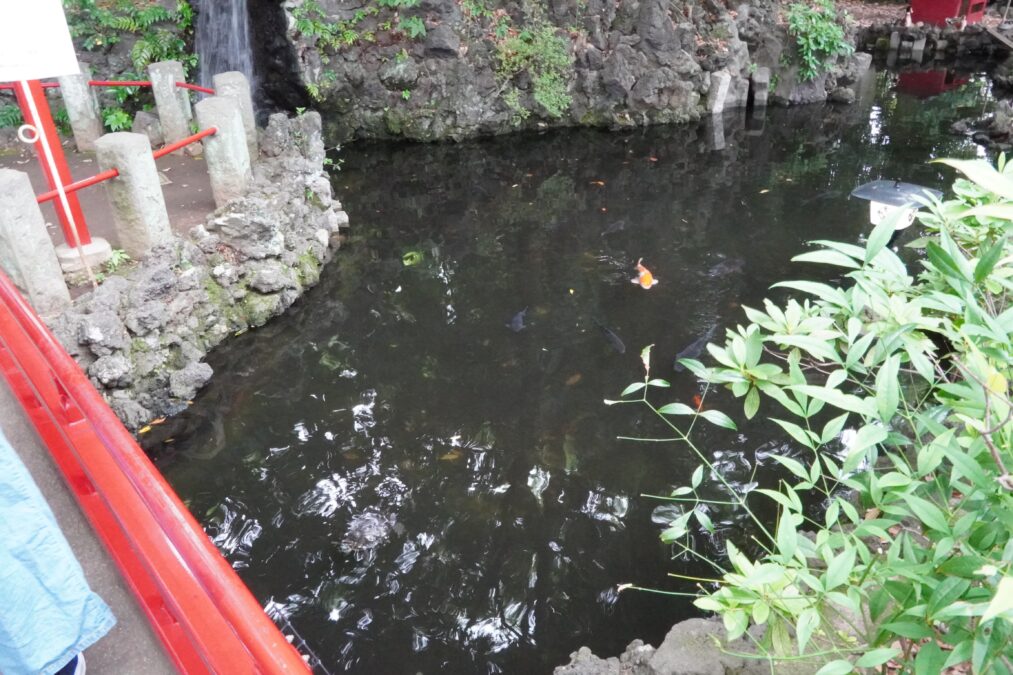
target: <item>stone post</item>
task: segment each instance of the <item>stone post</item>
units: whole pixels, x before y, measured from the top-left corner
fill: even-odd
[[[765,107],[768,103],[770,80],[771,76],[769,67],[758,67],[752,75],[753,99],[753,104],[754,108],[760,108]]]
[[[249,81],[241,72],[234,71],[218,74],[213,76],[213,85],[216,95],[234,99],[238,104],[245,132],[248,149],[251,162],[255,161],[259,156],[256,122]]]
[[[73,132],[76,146],[79,152],[95,151],[94,143],[104,132],[98,104],[94,89],[88,84],[92,76],[89,65],[80,65],[80,74],[68,75],[59,77],[60,90]]]
[[[911,56],[914,61],[921,63],[924,57],[924,53],[927,43],[927,39],[923,36],[914,40],[912,47],[912,52]]]
[[[176,61],[166,61],[150,64],[148,70],[161,127],[166,143],[174,143],[191,135],[190,123],[193,118],[189,95],[189,90],[177,87],[175,83],[184,81],[183,65]],[[173,154],[182,154],[182,149]]]
[[[239,106],[234,99],[220,96],[212,96],[200,101],[195,107],[198,124],[202,131],[215,126],[218,131],[205,139],[205,159],[208,169],[213,194],[217,206],[222,206],[230,200],[243,195],[251,178],[251,163]]]
[[[731,82],[731,74],[726,70],[721,70],[711,74],[711,80],[707,103],[707,112],[713,115],[720,113],[724,110],[726,100]]]
[[[29,301],[41,316],[56,315],[70,304],[70,295],[42,214],[27,174],[22,172],[9,169],[0,169],[0,265],[13,281],[26,295]]]
[[[152,247],[171,238],[169,219],[158,173],[147,136],[128,132],[118,132],[105,135],[96,142],[98,162],[102,170],[117,168],[119,176],[104,183],[112,210],[119,245],[133,258],[139,260],[145,257]]]

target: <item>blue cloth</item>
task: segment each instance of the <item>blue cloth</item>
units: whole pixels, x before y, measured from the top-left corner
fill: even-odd
[[[81,567],[63,535],[49,507],[24,465],[4,436],[0,432],[0,673],[7,675],[51,675],[109,631],[115,623],[115,618],[101,598],[90,590]]]

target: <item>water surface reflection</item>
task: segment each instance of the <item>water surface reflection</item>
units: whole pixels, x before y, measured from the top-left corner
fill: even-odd
[[[857,239],[863,232],[866,205],[846,199],[854,185],[883,176],[942,186],[950,179],[927,159],[976,152],[965,140],[946,134],[947,125],[978,102],[979,81],[927,101],[893,95],[885,78],[864,102],[845,108],[771,110],[764,120],[730,117],[717,124],[613,134],[579,131],[441,146],[360,145],[346,149],[336,183],[354,225],[352,237],[317,287],[285,318],[233,341],[209,359],[218,375],[190,410],[157,430],[148,442],[169,479],[270,612],[296,629],[331,672],[545,672],[583,643],[600,653],[618,653],[634,636],[657,642],[672,622],[692,612],[688,603],[655,595],[615,593],[619,582],[683,591],[667,571],[704,572],[658,543],[657,534],[673,511],[639,495],[664,494],[697,468],[691,454],[679,447],[616,441],[617,434],[656,434],[654,422],[630,407],[606,408],[601,403],[640,375],[640,347],[654,343],[656,368],[674,381],[670,399],[689,402],[699,390],[688,373],[672,372],[672,359],[741,320],[740,305],[760,303],[769,284],[786,276],[823,273],[787,263],[810,238]],[[743,491],[776,479],[764,456],[793,450],[778,431],[756,423],[735,433],[704,428],[697,440]],[[739,514],[714,512],[717,537],[695,537],[697,548],[720,547],[722,538],[749,536]],[[641,256],[661,282],[649,291],[630,284],[634,262]]]

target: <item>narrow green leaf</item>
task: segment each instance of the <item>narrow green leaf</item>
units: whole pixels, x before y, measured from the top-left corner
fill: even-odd
[[[883,628],[899,636],[911,639],[918,640],[935,637],[935,632],[925,624],[911,621],[898,621],[884,624]]]
[[[846,411],[854,412],[867,417],[872,417],[875,413],[874,407],[869,400],[864,399],[832,389],[811,385],[795,385],[790,388]]]
[[[756,490],[756,492],[763,494],[775,501],[782,506],[788,511],[794,510],[794,506],[789,498],[782,493],[778,491],[762,488]]]
[[[1009,200],[1013,200],[1013,181],[998,172],[990,163],[980,159],[967,160],[949,159],[939,159],[933,161],[950,166],[961,172],[972,182],[987,191],[993,192]]]
[[[796,624],[796,634],[798,642],[798,651],[800,655],[805,654],[805,649],[812,635],[820,624],[820,616],[816,609],[812,608],[807,608],[800,614]]]
[[[621,396],[626,396],[633,393],[637,392],[646,387],[646,382],[637,382],[639,383],[634,383],[625,388],[621,394]]]
[[[1007,244],[1005,237],[994,243],[981,257],[975,267],[973,274],[974,282],[979,283],[987,277],[992,271],[996,264],[1002,256]],[[1012,210],[1013,205],[1008,205]]]
[[[697,488],[701,484],[703,476],[703,465],[699,465],[693,473],[691,479],[691,485],[693,489]]]
[[[848,675],[854,671],[854,667],[851,662],[843,659],[839,659],[827,663],[818,670],[814,675]]]
[[[723,412],[716,410],[704,410],[698,414],[713,424],[732,430],[737,430],[735,423]]]
[[[997,617],[1004,617],[1009,621],[1013,616],[1013,577],[1009,576],[1004,576],[998,584],[996,593],[981,620],[983,623]]]
[[[867,265],[884,249],[896,230],[902,216],[906,216],[909,212],[907,208],[895,208],[875,227],[868,237],[864,261]]]
[[[873,668],[882,665],[897,655],[901,653],[901,650],[896,648],[878,648],[865,653],[854,663],[856,667]]]
[[[815,449],[815,443],[807,431],[796,424],[783,420],[775,418],[768,418],[780,426],[800,444],[811,449]]]
[[[820,439],[821,444],[826,444],[837,438],[844,426],[848,418],[849,414],[845,413],[827,422],[824,427]]]
[[[789,288],[810,294],[817,298],[825,300],[839,307],[847,306],[848,302],[846,295],[840,289],[825,284],[808,281],[786,281],[773,284],[774,288],[780,287]]]
[[[687,405],[676,402],[674,403],[666,404],[658,409],[659,413],[667,415],[693,415],[696,411]]]
[[[802,480],[807,482],[809,479],[809,473],[800,462],[792,458],[781,455],[771,455],[772,458]]]
[[[938,272],[948,277],[963,281],[967,280],[957,263],[954,260],[943,248],[933,241],[929,241],[926,247],[927,256],[929,260]]]
[[[893,354],[882,364],[876,377],[876,405],[882,421],[887,424],[894,416],[899,406],[900,392],[898,377],[900,358],[897,354]]]
[[[944,533],[948,533],[950,529],[945,516],[942,510],[934,504],[920,497],[912,495],[904,495],[904,499],[907,503],[916,517],[920,519],[923,523],[932,529]]]
[[[747,419],[752,419],[758,411],[760,402],[759,390],[755,387],[750,387],[744,401],[744,413]]]
[[[775,536],[778,551],[783,558],[783,562],[787,562],[794,557],[798,548],[797,515],[789,513],[783,513],[777,528]]]
[[[930,641],[920,646],[918,653],[915,659],[915,675],[937,675],[943,672],[946,659],[946,655],[935,641]],[[933,637],[933,635],[929,635],[925,638]]]
[[[846,583],[855,566],[856,550],[849,545],[845,550],[832,558],[827,567],[826,573],[824,576],[824,590],[830,591]]]
[[[860,264],[852,258],[840,252],[831,250],[819,250],[798,255],[792,258],[792,262],[806,262],[839,266],[854,269],[860,268]]]

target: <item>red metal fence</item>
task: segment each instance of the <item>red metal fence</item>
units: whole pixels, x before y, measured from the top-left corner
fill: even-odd
[[[308,666],[267,615],[78,366],[65,351],[4,274],[0,273],[0,369],[54,458],[86,516],[112,556],[174,664],[182,673],[306,673]]]

